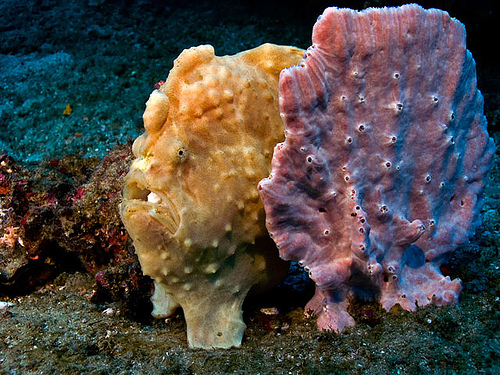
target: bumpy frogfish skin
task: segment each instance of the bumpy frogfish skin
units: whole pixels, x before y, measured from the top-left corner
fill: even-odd
[[[157,317],[170,316],[180,304],[185,315],[189,347],[205,348],[240,346],[245,326],[242,319],[242,302],[252,287],[260,288],[275,284],[286,270],[286,264],[279,259],[277,251],[265,228],[264,209],[257,190],[258,181],[269,174],[273,147],[284,138],[278,106],[278,80],[280,71],[299,62],[304,51],[297,48],[265,44],[259,47],[230,56],[215,57],[213,47],[207,45],[185,49],[176,60],[165,83],[151,93],[143,116],[145,131],[133,144],[134,160],[126,179],[120,211],[123,222],[133,241],[143,272],[154,279],[153,315]]]

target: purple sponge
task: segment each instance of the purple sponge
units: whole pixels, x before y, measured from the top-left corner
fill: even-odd
[[[286,140],[275,147],[271,175],[259,183],[259,190],[265,206],[268,229],[279,248],[282,259],[297,261],[307,270],[317,286],[315,295],[305,308],[317,315],[319,328],[339,331],[355,323],[346,310],[351,295],[376,298],[387,311],[396,304],[407,310],[432,303],[441,305],[457,303],[462,283],[442,275],[440,267],[457,247],[467,241],[478,223],[485,176],[491,165],[495,145],[488,136],[486,120],[483,114],[483,98],[476,86],[475,64],[470,52],[465,48],[465,27],[445,12],[436,9],[426,10],[417,5],[408,5],[396,8],[370,9],[360,12],[347,9],[327,8],[313,28],[313,43],[299,65],[283,70],[280,77],[280,110],[285,123]]]

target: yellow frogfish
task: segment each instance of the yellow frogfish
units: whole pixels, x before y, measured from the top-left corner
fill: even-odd
[[[143,116],[145,132],[133,142],[134,161],[126,178],[120,210],[122,220],[134,244],[143,272],[153,278],[155,289],[152,299],[154,306],[152,314],[157,317],[168,317],[181,305],[187,324],[188,346],[203,348],[227,348],[240,345],[245,327],[242,317],[242,303],[248,292],[275,285],[286,271],[288,265],[279,259],[277,250],[266,229],[264,211],[257,189],[258,182],[269,174],[274,145],[284,140],[284,127],[279,113],[278,96],[278,81],[280,70],[300,62],[304,51],[293,47],[266,44],[231,56],[215,57],[213,46],[205,45],[184,50],[175,61],[166,81],[151,93]]]

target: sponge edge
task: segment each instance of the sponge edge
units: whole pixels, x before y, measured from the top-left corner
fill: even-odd
[[[153,314],[158,317],[170,316],[180,304],[186,320],[189,346],[197,348],[227,348],[240,345],[245,327],[242,317],[242,304],[250,289],[263,290],[276,284],[286,273],[287,263],[279,259],[278,252],[265,227],[264,210],[257,189],[258,181],[269,174],[273,148],[284,136],[278,105],[278,75],[283,68],[294,65],[302,59],[303,51],[297,48],[267,44],[232,56],[217,57],[212,46],[200,46],[184,50],[175,61],[166,81],[150,95],[144,115],[145,132],[134,141],[133,150],[135,158],[126,179],[120,211],[123,222],[133,241],[143,272],[154,279]]]

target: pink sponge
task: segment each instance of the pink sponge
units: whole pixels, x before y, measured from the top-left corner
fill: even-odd
[[[488,137],[481,93],[477,90],[474,60],[465,46],[465,30],[463,25],[443,11],[407,5],[396,8],[370,9],[360,12],[347,9],[327,8],[313,28],[313,43],[299,65],[282,71],[280,79],[280,110],[285,123],[286,140],[275,147],[271,175],[260,182],[259,189],[265,206],[268,229],[278,246],[283,259],[298,261],[307,270],[317,286],[315,295],[305,308],[317,315],[319,328],[339,331],[355,322],[346,310],[351,295],[376,298],[387,311],[396,304],[407,310],[432,303],[441,305],[457,303],[462,282],[442,276],[440,267],[458,246],[467,241],[477,225],[485,176],[490,167],[494,150],[493,140]]]

